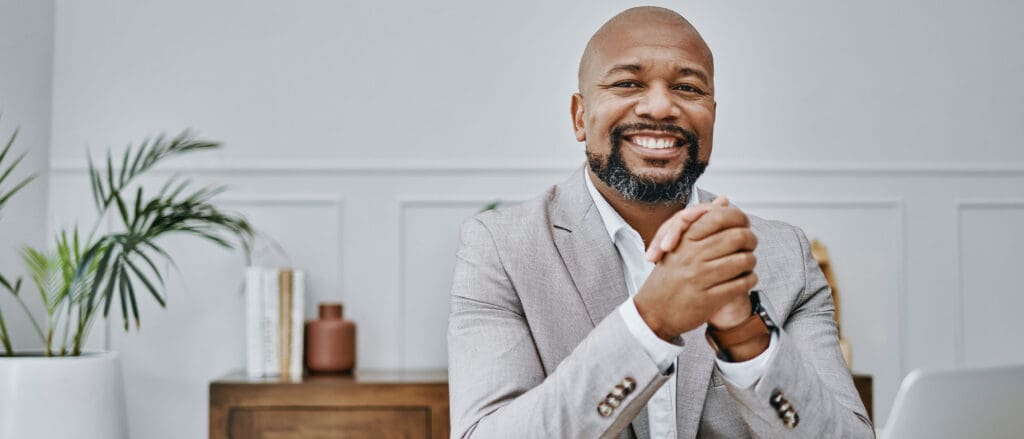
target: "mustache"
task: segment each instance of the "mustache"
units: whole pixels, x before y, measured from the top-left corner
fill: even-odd
[[[690,146],[696,146],[698,143],[698,137],[694,132],[673,124],[632,123],[634,124],[628,124],[618,125],[613,128],[610,135],[613,145],[618,144],[627,132],[640,131],[649,131],[660,132],[677,135],[683,137]]]

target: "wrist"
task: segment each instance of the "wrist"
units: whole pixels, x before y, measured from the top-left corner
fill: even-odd
[[[728,362],[742,362],[755,358],[766,350],[770,344],[771,334],[769,323],[763,315],[756,310],[748,311],[747,317],[741,322],[730,327],[723,329],[709,324],[705,334],[708,342],[715,351],[718,358]]]
[[[732,346],[726,348],[731,362],[743,362],[751,360],[765,352],[769,347],[771,339],[771,333],[769,332],[760,335],[747,342]]]
[[[751,316],[752,310],[751,302],[748,295],[744,295],[744,297],[724,305],[708,319],[708,326],[721,331],[732,329],[743,323]]]
[[[639,294],[632,299],[639,315],[644,322],[658,338],[671,343],[678,335],[667,329],[660,318],[654,313],[650,311],[645,302]]]

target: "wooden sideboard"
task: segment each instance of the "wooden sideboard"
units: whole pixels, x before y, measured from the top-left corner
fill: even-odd
[[[856,389],[867,411],[869,417],[873,422],[873,380],[872,375],[853,373],[853,378]]]
[[[443,439],[449,436],[449,414],[447,376],[446,371],[414,372],[360,371],[354,375],[338,376],[306,376],[299,380],[246,378],[240,371],[210,383],[210,406],[209,439],[240,439],[373,438],[418,438]],[[873,418],[872,379],[870,375],[854,374],[854,382],[869,414]]]
[[[209,439],[229,439],[369,438],[412,438],[441,439],[449,437],[449,418],[447,376],[445,371],[424,372],[360,371],[354,375],[338,376],[308,376],[295,380],[272,378],[249,379],[241,372],[226,376],[210,384]]]

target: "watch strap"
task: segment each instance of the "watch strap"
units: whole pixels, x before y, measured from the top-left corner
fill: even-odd
[[[756,337],[768,334],[770,334],[770,330],[759,314],[752,312],[750,316],[738,325],[726,330],[719,330],[709,326],[707,330],[709,336],[713,338],[720,348],[728,348],[742,344]]]
[[[715,352],[717,357],[724,361],[734,361],[730,349],[744,344],[759,337],[772,334],[770,333],[778,329],[761,302],[759,292],[755,290],[750,293],[752,311],[750,316],[738,325],[726,330],[720,330],[708,325],[705,334],[706,339]]]

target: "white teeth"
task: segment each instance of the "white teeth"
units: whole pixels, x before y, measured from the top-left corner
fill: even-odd
[[[667,138],[661,138],[642,136],[636,136],[631,139],[636,144],[646,148],[657,149],[662,149],[672,147],[675,143],[675,139]]]

